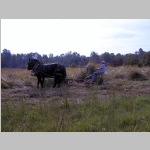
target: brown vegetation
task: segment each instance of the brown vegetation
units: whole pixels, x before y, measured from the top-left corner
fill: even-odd
[[[2,69],[1,85],[2,91],[2,102],[8,98],[15,99],[25,98],[29,100],[27,101],[32,101],[34,98],[33,102],[34,102],[36,98],[38,102],[40,98],[41,99],[44,98],[44,100],[52,101],[56,99],[60,99],[65,96],[68,100],[76,102],[78,99],[82,100],[87,98],[84,98],[90,94],[91,96],[93,92],[97,94],[95,95],[101,99],[107,98],[109,94],[108,94],[111,90],[115,90],[116,95],[120,95],[123,94],[128,95],[130,90],[130,93],[136,94],[138,95],[143,93],[144,94],[150,94],[150,82],[148,74],[149,67],[142,68],[128,67],[119,67],[115,68],[111,67],[107,67],[107,70],[103,77],[104,81],[103,85],[98,85],[100,86],[95,85],[88,87],[83,83],[72,82],[71,84],[66,84],[66,83],[62,85],[64,87],[60,88],[52,88],[53,79],[46,79],[45,82],[45,87],[42,89],[37,89],[36,86],[36,81],[37,83],[36,77],[30,75],[30,71],[26,70],[18,69]],[[86,75],[86,68],[72,68],[68,67],[67,70],[67,78],[78,79],[82,78],[83,80]]]
[[[42,131],[47,132],[68,132],[66,131],[92,132],[129,131],[150,131],[149,121],[150,122],[149,112],[150,104],[149,96],[150,97],[150,79],[147,73],[149,72],[149,68],[117,67],[107,67],[107,71],[104,75],[104,81],[102,85],[95,85],[87,86],[83,83],[79,83],[73,80],[73,83],[66,83],[61,86],[61,88],[52,88],[53,83],[53,79],[46,79],[44,88],[36,89],[36,77],[32,76],[30,71],[21,69],[2,69],[1,84],[1,108],[2,132],[33,132],[31,131],[40,132]],[[73,68],[67,67],[67,78],[77,79],[82,72],[86,72],[86,68]],[[132,80],[128,77],[137,72],[147,77],[148,80]]]

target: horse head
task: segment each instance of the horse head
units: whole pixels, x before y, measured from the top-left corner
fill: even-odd
[[[29,63],[28,61],[27,68],[28,70],[32,70],[35,65],[40,64],[42,64],[36,59],[30,59],[29,57]]]

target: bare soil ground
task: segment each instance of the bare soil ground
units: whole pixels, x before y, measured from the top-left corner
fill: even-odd
[[[45,102],[47,103],[52,102],[56,102],[60,103],[61,102],[66,98],[68,102],[73,103],[80,103],[87,100],[94,99],[103,100],[107,100],[112,98],[116,98],[124,96],[136,96],[146,94],[146,95],[150,95],[150,80],[142,81],[132,81],[116,79],[110,82],[105,81],[102,85],[96,86],[98,85],[92,85],[87,86],[83,83],[78,83],[74,82],[70,84],[64,84],[59,88],[52,88],[52,84],[46,84],[44,88],[36,88],[36,85],[31,87],[32,86],[16,86],[12,88],[8,88],[6,89],[2,88],[1,91],[1,106],[5,102],[10,100],[16,102],[22,100],[27,101],[25,102],[29,105],[34,105],[38,103]],[[45,82],[45,84],[48,80],[48,78]]]
[[[37,103],[46,102],[56,102],[60,103],[64,100],[66,100],[71,103],[80,103],[87,100],[93,100],[91,99],[102,100],[108,100],[114,98],[130,96],[146,95],[150,95],[150,78],[147,80],[142,80],[136,81],[130,80],[127,78],[119,79],[121,78],[114,78],[115,74],[115,73],[120,74],[121,71],[121,73],[132,72],[129,70],[132,70],[136,68],[125,68],[126,67],[118,68],[114,68],[108,67],[107,71],[104,77],[104,81],[102,85],[92,85],[86,86],[84,83],[80,83],[74,82],[67,84],[62,84],[60,88],[52,88],[53,80],[49,79],[45,79],[45,83],[44,88],[36,88],[37,81],[36,77],[31,76],[31,72],[25,69],[15,69],[17,68],[11,69],[1,69],[1,104],[3,105],[4,102],[8,101],[12,101],[16,102],[22,100],[26,101],[28,105],[33,105]],[[67,68],[67,73],[69,78],[73,76],[75,77],[77,75],[82,71],[81,68],[75,68],[73,69]],[[149,68],[137,68],[135,69],[144,73],[149,71]],[[124,76],[126,77],[126,73]]]

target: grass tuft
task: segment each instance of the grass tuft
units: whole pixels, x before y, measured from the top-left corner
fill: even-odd
[[[133,70],[129,73],[128,78],[129,80],[133,80],[140,81],[147,80],[149,79],[145,76],[147,75],[144,75],[138,71],[134,70]]]

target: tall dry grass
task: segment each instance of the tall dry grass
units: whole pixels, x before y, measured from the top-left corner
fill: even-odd
[[[13,89],[13,92],[17,92],[18,99],[5,94],[5,97],[2,97],[1,116],[1,131],[4,132],[150,132],[150,117],[149,113],[150,107],[150,102],[149,95],[125,95],[124,93],[128,88],[129,92],[132,89],[141,89],[150,85],[150,80],[144,81],[143,82],[139,81],[136,82],[129,79],[129,75],[134,74],[134,71],[146,76],[149,80],[150,79],[148,75],[149,71],[149,68],[125,67],[117,67],[116,68],[108,67],[106,72],[104,75],[104,85],[108,82],[108,88],[104,92],[99,90],[98,87],[94,86],[89,88],[85,87],[84,91],[82,93],[82,87],[67,87],[67,85],[63,87],[63,91],[67,94],[57,95],[52,94],[50,89],[48,93],[39,89],[34,90],[36,86],[37,79],[30,75],[30,71],[21,69],[2,69],[1,74],[1,87],[9,90]],[[67,68],[67,78],[72,78],[76,79],[82,71],[86,71],[86,68]],[[28,94],[28,97],[24,97],[21,90],[19,91],[22,87],[30,87]],[[50,80],[46,80],[46,84],[49,89]],[[53,100],[49,101],[45,101],[52,99],[53,96]],[[99,95],[100,91],[101,93],[100,98]],[[33,102],[30,102],[32,98]],[[73,101],[69,101],[70,98]]]
[[[25,86],[23,85],[30,86],[35,86],[37,81],[36,77],[30,75],[31,73],[30,71],[23,69],[2,69],[1,73],[1,77],[2,87],[5,86],[3,87],[8,86],[5,84],[9,84],[11,88],[13,83],[14,85],[18,86]],[[106,81],[110,81],[116,79],[124,79],[131,80],[133,75],[137,73],[139,73],[142,77],[146,79],[150,79],[150,68],[148,67],[144,67],[140,68],[136,67],[123,67],[125,66],[117,67],[110,67],[108,66],[106,71],[104,75],[104,77]],[[83,68],[74,68],[68,67],[66,68],[67,72],[67,78],[78,79],[84,79],[89,72],[92,73],[96,67],[97,66],[92,64],[87,67]],[[91,69],[86,69],[89,67]]]

